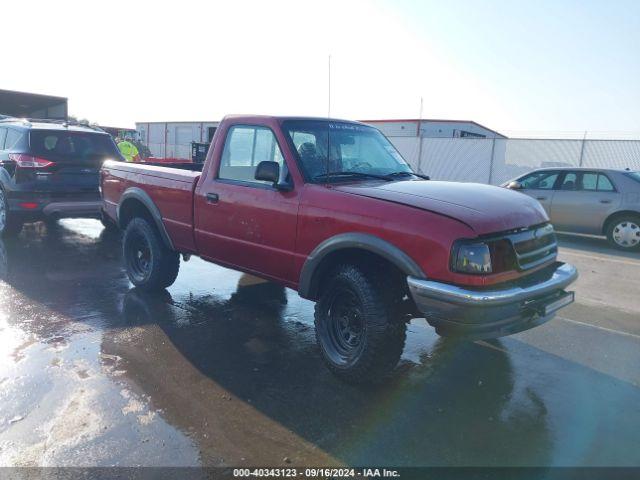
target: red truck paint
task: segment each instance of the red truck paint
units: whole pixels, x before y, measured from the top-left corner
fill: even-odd
[[[462,285],[491,285],[521,276],[516,271],[483,276],[456,274],[447,268],[453,240],[539,224],[548,220],[543,209],[523,195],[504,189],[482,185],[445,182],[395,182],[388,184],[373,182],[344,185],[305,184],[277,120],[269,117],[233,117],[221,122],[201,173],[141,164],[111,163],[104,169],[103,191],[106,213],[115,220],[120,195],[129,187],[136,186],[147,192],[159,208],[168,233],[179,251],[198,255],[207,260],[285,283],[289,287],[296,289],[304,261],[316,246],[333,235],[354,231],[373,234],[397,246],[414,260],[430,278]],[[232,124],[266,125],[275,132],[296,187],[290,192],[242,187],[215,180],[223,146],[221,139]],[[214,190],[221,198],[219,204],[209,205],[204,196]],[[475,201],[481,195],[481,203]]]
[[[441,334],[470,332],[478,338],[493,338],[530,328],[549,320],[555,311],[573,300],[573,294],[562,290],[578,277],[574,267],[555,261],[557,246],[546,214],[538,202],[517,192],[492,186],[419,180],[395,180],[361,179],[322,184],[306,182],[297,162],[297,156],[281,127],[286,118],[255,116],[232,116],[224,119],[217,129],[201,173],[177,168],[107,161],[103,167],[101,178],[105,214],[125,228],[118,209],[134,195],[144,195],[146,204],[169,251],[197,255],[206,260],[283,284],[314,300],[324,301],[312,280],[327,245],[351,237],[350,252],[380,242],[400,259],[396,265],[407,278],[405,288],[415,316],[424,316]],[[217,178],[227,132],[234,125],[267,127],[274,133],[289,171],[293,185],[289,190],[242,185]],[[497,273],[471,274],[455,272],[451,264],[452,250],[461,241],[507,243],[514,251],[492,250],[492,261],[494,255],[516,255],[518,263]],[[524,267],[521,260],[541,253],[541,259]],[[389,336],[400,339],[390,325]],[[218,195],[211,203],[207,196]],[[517,250],[524,243],[528,250]]]
[[[103,195],[106,213],[115,220],[117,206],[121,195],[128,187],[135,186],[149,194],[159,208],[168,233],[178,251],[198,255],[207,260],[284,283],[291,288],[297,288],[302,265],[314,248],[323,241],[337,234],[354,231],[373,234],[393,244],[409,255],[422,269],[429,278],[458,285],[491,285],[521,277],[521,272],[513,271],[480,276],[454,273],[447,267],[453,241],[545,223],[549,219],[539,204],[516,192],[485,185],[429,181],[420,182],[406,181],[384,184],[369,182],[335,185],[306,184],[280,127],[281,118],[255,116],[227,117],[217,130],[201,173],[141,164],[111,163],[103,171]],[[234,124],[268,126],[275,134],[296,186],[291,192],[241,187],[215,179],[224,145],[221,139]],[[207,203],[205,196],[210,190],[218,193],[221,201],[214,205]]]

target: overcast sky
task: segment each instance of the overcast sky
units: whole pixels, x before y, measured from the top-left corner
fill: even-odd
[[[298,1],[148,2],[119,1],[99,2],[36,1],[5,2],[2,7],[3,49],[0,64],[0,88],[68,96],[70,113],[105,125],[132,126],[136,121],[217,120],[227,113],[299,114],[323,116],[327,114],[328,54],[332,55],[331,116],[353,119],[417,118],[423,96],[425,118],[471,119],[503,131],[640,131],[640,1],[560,1],[420,1],[346,0]]]

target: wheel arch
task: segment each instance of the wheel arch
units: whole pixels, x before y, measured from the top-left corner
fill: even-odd
[[[356,232],[339,234],[323,241],[310,254],[304,264],[301,272],[298,289],[300,296],[314,300],[318,298],[321,282],[324,276],[333,266],[346,261],[355,263],[365,261],[378,260],[405,276],[415,276],[421,278],[427,277],[418,264],[399,248],[387,241],[373,235]]]
[[[166,230],[160,211],[151,198],[145,191],[137,187],[131,187],[122,194],[117,210],[117,223],[120,229],[124,230],[129,222],[136,217],[141,217],[147,219],[156,227],[165,246],[171,250],[175,250],[172,242]]]
[[[603,223],[602,230],[602,234],[607,235],[608,229],[612,221],[619,217],[628,216],[640,217],[640,211],[628,210],[622,210],[613,213],[608,216]]]
[[[6,168],[0,168],[0,188],[1,188],[6,192],[11,184],[12,180],[12,178]]]

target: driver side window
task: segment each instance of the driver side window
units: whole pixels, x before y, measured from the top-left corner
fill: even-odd
[[[560,187],[560,190],[565,190],[572,191],[577,189],[577,174],[574,172],[568,172],[565,176]]]
[[[536,172],[524,177],[520,181],[520,185],[521,183],[523,189],[532,189],[551,190],[554,186],[559,174],[558,172]]]
[[[228,180],[253,183],[268,184],[269,182],[255,180],[255,172],[258,165],[261,161],[276,161],[280,166],[282,171],[284,160],[279,146],[273,133],[269,128],[243,125],[231,127],[226,137],[218,178]]]

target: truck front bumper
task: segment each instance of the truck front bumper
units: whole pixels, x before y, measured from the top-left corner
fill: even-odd
[[[457,286],[408,276],[408,285],[415,304],[440,336],[457,336],[472,339],[496,338],[532,328],[552,319],[556,311],[573,302],[573,293],[563,290],[574,281],[578,275],[576,268],[569,264],[558,262],[546,268],[514,282],[510,282],[500,288],[486,289],[467,289]]]

